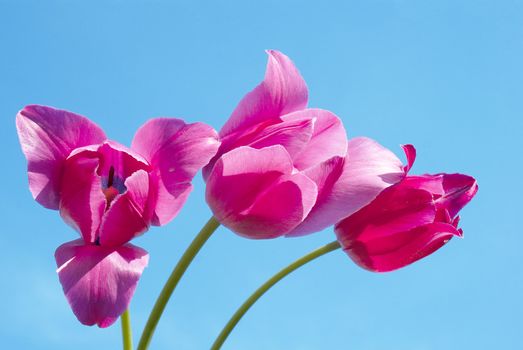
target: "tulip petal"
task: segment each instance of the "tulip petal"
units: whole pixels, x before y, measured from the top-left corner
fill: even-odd
[[[185,202],[192,188],[191,181],[196,174],[215,154],[219,146],[217,133],[209,126],[203,123],[185,124],[182,120],[173,118],[156,118],[145,123],[137,132],[133,140],[131,148],[145,157],[151,163],[153,170],[151,176],[156,192],[154,213],[152,221],[152,225],[164,225],[175,217]]]
[[[436,201],[437,205],[444,205],[449,212],[450,216],[454,217],[465,205],[469,203],[478,191],[478,184],[474,178],[463,174],[444,174],[443,179],[443,188],[445,193],[441,199],[441,204],[440,201]]]
[[[414,146],[410,144],[405,144],[407,145],[402,145],[402,147],[405,153],[407,160],[407,164],[404,168],[405,173],[408,173],[412,167],[415,161],[416,157],[416,150]]]
[[[60,206],[59,204],[60,214],[66,222],[81,234],[86,243],[94,243],[106,205],[106,198],[102,190],[102,178],[96,174],[99,163],[98,154],[95,147],[78,149],[64,162],[61,187]]]
[[[329,111],[318,109],[308,109],[296,112],[283,116],[282,119],[285,122],[306,118],[314,121],[313,133],[305,147],[302,147],[299,154],[295,154],[291,153],[295,167],[300,170],[304,170],[326,161],[334,157],[344,157],[347,153],[347,140],[346,131],[341,120],[336,115]]]
[[[258,194],[275,182],[283,175],[292,173],[292,161],[283,146],[276,145],[257,150],[246,146],[237,148],[223,155],[214,166],[207,181],[206,192],[206,198],[209,205],[217,217],[223,219],[229,216],[247,209],[253,204]]]
[[[349,244],[344,246],[345,251],[353,261],[363,268],[375,272],[386,272],[395,270],[410,264],[431,254],[440,248],[445,244],[454,236],[461,236],[460,231],[456,229],[453,225],[444,223],[431,223],[426,225],[420,226],[408,231],[398,232],[385,236],[378,235],[376,238],[369,238],[373,235],[368,234],[369,239],[362,240],[361,236],[357,238]]]
[[[305,112],[305,115],[297,115],[291,118],[273,123],[263,123],[241,131],[237,133],[233,133],[221,139],[221,144],[214,158],[203,169],[203,174],[204,180],[207,180],[209,174],[218,158],[233,149],[243,146],[248,146],[258,149],[274,145],[280,145],[284,147],[292,158],[301,153],[307,146],[310,141],[314,131],[315,118],[309,117]],[[299,114],[299,112],[288,115]]]
[[[18,134],[22,150],[28,161],[29,186],[34,199],[43,206],[50,209],[58,209],[60,198],[60,185],[63,163],[68,156],[75,148],[103,142],[106,138],[104,132],[95,124],[84,117],[64,110],[60,110],[44,106],[32,105],[26,107],[17,114],[16,123]]]
[[[66,297],[74,313],[80,322],[85,325],[97,325],[102,328],[107,327],[114,323],[118,318],[128,307],[139,279],[148,262],[148,255],[146,251],[133,245],[129,244],[115,248],[105,247],[94,245],[84,245],[83,241],[78,240],[62,244],[55,252],[55,257],[58,267],[57,272]]]
[[[472,200],[478,190],[478,186],[476,180],[468,175],[458,174],[437,174],[433,175],[410,176],[405,179],[405,186],[427,190],[435,195],[436,205],[446,209],[451,217],[455,217],[462,208]]]
[[[149,172],[151,168],[147,160],[131,149],[116,142],[110,140],[105,142],[97,149],[100,160],[100,163],[97,172],[102,178],[104,182],[104,187],[106,187],[109,174],[113,172],[112,186],[116,187],[121,194],[125,191],[124,182],[127,178],[137,171],[142,170]]]
[[[340,220],[354,213],[372,201],[381,191],[403,179],[405,175],[401,161],[389,150],[370,139],[361,137],[349,140],[348,145],[348,151],[341,171],[338,178],[329,178],[321,188],[320,194],[317,202],[304,222],[286,236],[290,237],[301,236],[319,231],[334,224]],[[311,169],[310,173],[306,172],[308,176],[314,179],[317,175],[312,174],[322,172],[318,169]],[[333,164],[329,165],[325,164],[326,167],[338,167],[339,165]]]
[[[317,189],[315,183],[304,175],[299,173],[293,174],[292,160],[286,150],[279,145],[259,149],[241,147],[225,154],[216,163],[207,180],[206,199],[216,218],[223,224],[240,235],[251,238],[272,238],[284,234],[296,226],[309,212],[316,199]]]
[[[365,241],[393,235],[398,232],[408,231],[416,227],[434,222],[436,215],[436,208],[431,193],[424,190],[409,188],[404,186],[400,183],[385,190],[369,204],[357,212],[339,222],[335,228],[338,238],[343,247],[347,247],[351,245],[354,240]]]
[[[111,246],[113,247],[125,244],[133,238],[147,231],[149,227],[147,213],[148,196],[149,192],[149,177],[146,171],[140,169],[125,180],[126,192],[116,197],[103,217],[99,233],[99,244],[103,246]]]
[[[268,126],[255,135],[256,138],[247,144],[239,145],[229,148],[229,149],[245,145],[258,149],[275,145],[282,145],[287,151],[292,158],[304,149],[311,139],[313,132],[314,122],[312,118],[302,118],[298,119],[290,120]]]
[[[314,182],[306,176],[300,173],[282,177],[277,183],[271,186],[258,197],[252,206],[248,210],[242,211],[234,224],[234,230],[242,236],[255,239],[264,239],[275,238],[287,233],[296,227],[308,214],[315,203],[318,191]]]
[[[280,52],[272,50],[267,51],[269,56],[264,81],[242,99],[228,120],[222,128],[219,134],[222,138],[239,129],[245,129],[252,126],[294,111],[300,110],[306,107],[308,98],[308,91],[305,82],[291,60],[286,56]]]

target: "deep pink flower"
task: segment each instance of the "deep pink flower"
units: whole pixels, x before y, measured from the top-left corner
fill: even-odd
[[[338,223],[334,228],[339,241],[345,251],[357,264],[366,269],[377,272],[386,272],[403,267],[425,257],[440,248],[454,236],[462,237],[462,230],[458,228],[459,217],[458,213],[476,194],[478,187],[474,178],[460,174],[439,174],[435,175],[409,176],[402,181],[384,190],[368,205]]]
[[[367,204],[383,189],[401,180],[405,175],[400,161],[395,155],[370,139],[358,138],[348,142],[343,124],[337,116],[326,110],[307,108],[308,92],[305,82],[289,58],[278,51],[268,51],[269,56],[265,78],[257,87],[243,98],[219,133],[222,143],[215,157],[203,171],[207,182],[206,199],[216,218],[223,224],[240,235],[250,238],[272,238],[284,235],[295,236],[316,232],[331,225]]]
[[[81,239],[64,244],[56,250],[55,256],[58,267],[58,274],[66,296],[76,316],[83,324],[104,327],[111,325],[128,306],[139,278],[148,261],[147,251],[128,243],[133,238],[147,231],[150,225],[164,225],[174,218],[183,205],[192,188],[191,181],[194,176],[214,155],[219,145],[216,132],[204,123],[186,124],[181,120],[172,118],[159,118],[150,120],[137,131],[130,149],[108,139],[101,129],[86,118],[70,112],[42,106],[27,106],[17,115],[16,124],[22,149],[28,161],[29,186],[35,200],[47,208],[58,210],[65,221],[80,233]]]

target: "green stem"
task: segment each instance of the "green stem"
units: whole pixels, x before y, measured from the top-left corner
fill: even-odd
[[[133,346],[132,333],[131,326],[130,313],[128,308],[120,317],[121,321],[122,332],[123,346],[123,350],[133,350]]]
[[[263,284],[240,306],[222,330],[212,345],[211,350],[219,350],[231,332],[244,315],[256,302],[259,298],[278,282],[286,276],[295,270],[313,260],[323,255],[340,248],[340,244],[336,241],[334,241],[309,253],[303,256],[281,270]]]
[[[145,326],[137,348],[137,350],[146,350],[150,344],[153,334],[161,316],[172,294],[178,283],[190,264],[201,248],[220,224],[214,217],[211,217],[195,238],[193,240],[180,259],[166,282],[152,310],[148,320]]]

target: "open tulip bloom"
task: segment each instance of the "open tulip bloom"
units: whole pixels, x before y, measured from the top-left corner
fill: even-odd
[[[172,118],[161,118],[150,120],[137,131],[130,149],[108,139],[100,128],[85,117],[65,111],[43,106],[26,106],[17,116],[16,122],[21,145],[28,162],[29,186],[35,200],[46,208],[58,210],[64,221],[78,231],[82,238],[63,244],[55,252],[59,278],[70,306],[81,323],[88,325],[109,326],[126,310],[142,273],[148,262],[147,251],[128,243],[131,239],[147,231],[150,225],[164,225],[177,215],[192,189],[191,180],[197,172],[214,154],[219,144],[216,133],[212,128],[202,123],[186,124],[181,120]]]
[[[299,236],[316,232],[332,225],[366,205],[385,188],[401,180],[405,173],[399,159],[391,152],[370,139],[359,137],[348,142],[345,129],[340,119],[328,110],[307,108],[308,94],[307,86],[296,68],[288,57],[277,51],[268,51],[269,56],[265,79],[242,99],[219,133],[222,142],[217,154],[203,172],[207,180],[206,200],[218,221],[240,235],[253,239],[272,238],[283,236]]]
[[[404,165],[393,152],[367,137],[348,138],[340,118],[330,111],[307,107],[308,89],[302,77],[290,59],[280,52],[270,50],[264,80],[243,98],[219,132],[202,123],[187,124],[178,118],[154,118],[138,129],[129,148],[108,139],[100,128],[86,118],[73,113],[44,106],[26,106],[15,118],[21,146],[28,162],[29,187],[35,200],[46,208],[58,210],[63,220],[79,233],[80,238],[62,245],[55,252],[58,276],[69,304],[79,321],[86,325],[110,326],[121,314],[125,350],[132,349],[130,326],[124,318],[138,281],[150,258],[146,251],[129,243],[133,238],[146,232],[151,225],[160,226],[168,223],[178,214],[192,189],[191,180],[201,168],[206,185],[205,198],[214,215],[196,236],[178,262],[160,294],[145,326],[137,349],[146,349],[169,299],[192,260],[220,223],[245,238],[260,239],[303,236],[333,226],[337,239],[295,261],[268,280],[243,303],[218,336],[211,349],[219,349],[240,319],[261,296],[289,273],[324,254],[341,248],[360,266],[374,272],[392,271],[412,263],[434,252],[455,236],[462,236],[458,213],[476,194],[478,187],[474,178],[463,174],[408,175],[417,154],[412,145],[403,146],[408,164]]]

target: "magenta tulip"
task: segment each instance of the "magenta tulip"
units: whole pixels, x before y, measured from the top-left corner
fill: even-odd
[[[215,216],[221,223],[240,235],[256,239],[303,235],[318,231],[331,225],[367,204],[383,189],[401,180],[405,173],[400,161],[395,155],[370,139],[358,138],[348,142],[343,124],[337,116],[326,110],[307,108],[308,92],[305,82],[289,58],[278,51],[267,51],[269,55],[265,80],[243,98],[219,133],[222,143],[216,155],[203,172],[207,182],[206,199]]]
[[[130,149],[108,139],[101,129],[86,118],[70,112],[42,106],[27,106],[17,115],[16,124],[22,149],[28,161],[29,186],[35,200],[46,208],[58,210],[63,219],[80,234],[81,239],[66,243],[59,247],[55,254],[59,278],[70,306],[81,323],[106,327],[112,324],[128,307],[139,278],[148,262],[148,255],[146,251],[127,242],[146,231],[151,225],[164,225],[176,216],[186,200],[192,188],[191,181],[195,175],[215,154],[219,146],[218,136],[212,128],[202,123],[186,124],[181,120],[172,118],[159,118],[151,120],[138,129]]]
[[[458,213],[476,194],[478,187],[474,178],[460,174],[439,174],[435,175],[409,176],[400,182],[384,190],[369,204],[340,222],[334,227],[338,240],[345,251],[359,266],[374,272],[388,272],[403,267],[425,257],[440,248],[454,236],[461,237],[463,232],[458,226],[459,218]]]

